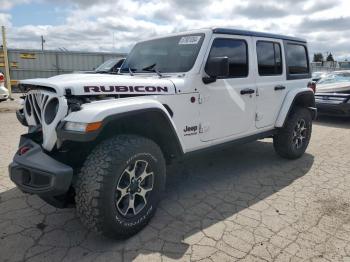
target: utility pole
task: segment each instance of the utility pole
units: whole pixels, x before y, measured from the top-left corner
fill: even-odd
[[[9,98],[12,99],[12,91],[10,75],[9,65],[7,47],[6,34],[6,30],[5,26],[2,26],[2,31],[3,49],[4,58],[5,74],[6,88],[8,89],[9,93]]]
[[[42,34],[41,36],[41,43],[42,51],[44,51],[44,44],[46,41],[43,36]]]

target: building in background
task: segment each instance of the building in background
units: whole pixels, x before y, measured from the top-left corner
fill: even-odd
[[[10,70],[11,81],[12,85],[16,86],[19,80],[34,78],[45,78],[61,74],[70,73],[76,71],[91,71],[107,60],[113,58],[122,58],[126,57],[126,53],[85,52],[46,50],[8,49],[8,55]],[[3,54],[0,50],[0,71],[4,72],[4,67]]]
[[[311,62],[311,68],[312,72],[330,72],[338,70],[350,70],[350,61],[325,61],[321,62]]]

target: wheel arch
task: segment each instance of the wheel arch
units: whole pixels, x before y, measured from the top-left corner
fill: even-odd
[[[159,108],[148,108],[150,109],[145,109],[128,112],[126,113],[113,115],[106,118],[104,126],[100,133],[98,135],[98,140],[102,140],[117,134],[130,134],[139,135],[151,139],[159,145],[167,161],[172,158],[181,156],[183,153],[183,149],[175,128],[168,114]]]
[[[162,109],[158,107],[139,109],[109,115],[102,120],[102,126],[99,130],[87,133],[70,132],[63,129],[64,121],[57,130],[58,136],[63,141],[72,141],[89,143],[93,145],[93,146],[110,137],[123,134],[124,135],[128,134],[137,135],[153,140],[161,149],[167,161],[181,156],[184,154],[182,144],[177,134],[175,126],[171,118],[171,112],[168,112],[166,108]]]
[[[315,101],[314,94],[312,90],[308,88],[303,88],[303,89],[299,91],[300,90],[293,91],[287,94],[283,104],[276,121],[275,126],[276,127],[283,127],[285,124],[286,120],[294,107],[299,106],[307,108],[311,112],[313,120],[314,118],[315,120],[317,113],[317,111],[315,107]]]

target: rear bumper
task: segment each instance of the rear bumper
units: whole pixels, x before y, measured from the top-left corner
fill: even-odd
[[[327,104],[329,103],[316,103],[316,106],[318,110],[318,114],[321,115],[330,115],[339,116],[350,117],[350,103],[329,104]]]
[[[24,192],[29,193],[37,194],[41,196],[54,196],[66,193],[69,189],[72,181],[73,173],[73,169],[69,166],[59,162],[44,152],[40,146],[28,137],[30,135],[21,135],[20,147],[27,146],[31,148],[27,152],[21,155],[17,152],[14,157],[12,162],[9,166],[9,174],[12,181]]]

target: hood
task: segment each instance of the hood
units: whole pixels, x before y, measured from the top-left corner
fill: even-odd
[[[339,83],[321,84],[317,84],[316,82],[316,89],[317,93],[329,93],[340,92],[349,91],[350,93],[350,82],[337,82]]]
[[[174,82],[170,80],[172,78],[163,78],[153,75],[120,75],[98,74],[66,74],[64,75],[60,75],[49,78],[44,78],[24,80],[20,81],[20,84],[25,85],[33,85],[53,88],[59,96],[65,95],[65,90],[70,89],[72,95],[95,95],[118,94],[140,94],[138,95],[146,94],[150,95],[159,94],[161,95],[166,94],[176,94],[176,88]]]

